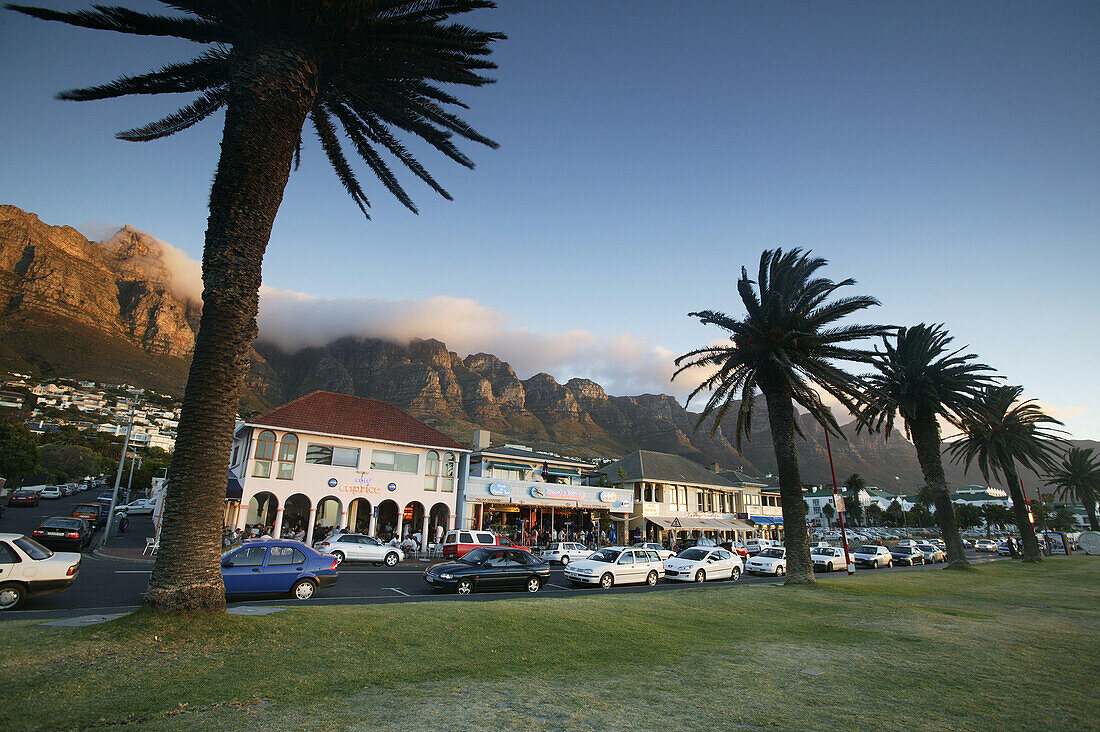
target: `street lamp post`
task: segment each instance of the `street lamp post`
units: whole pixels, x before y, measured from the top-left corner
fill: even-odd
[[[846,534],[844,518],[845,511],[841,511],[838,506],[837,513],[841,529],[843,547],[844,547],[846,562],[846,570],[849,575],[855,574],[855,569],[851,561]],[[837,502],[839,491],[836,479],[828,430],[829,429],[825,429],[826,444],[828,453],[833,484],[834,506]]]
[[[101,547],[105,544],[111,533],[121,480],[122,473],[124,468],[132,430],[136,405],[136,398],[131,405],[129,420],[121,456],[112,493],[112,497],[106,524],[99,546]]]

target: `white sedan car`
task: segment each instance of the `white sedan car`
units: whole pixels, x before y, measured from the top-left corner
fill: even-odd
[[[664,561],[665,577],[669,580],[703,582],[710,579],[729,579],[736,581],[740,578],[743,566],[740,557],[722,548],[692,547],[671,558]]]
[[[573,584],[598,584],[606,590],[616,584],[623,584],[644,582],[653,587],[665,573],[663,564],[655,551],[630,547],[605,547],[595,552],[587,559],[576,561],[568,565],[565,571],[566,578]]]
[[[592,550],[579,543],[573,542],[556,542],[549,545],[549,547],[541,553],[541,559],[550,563],[559,563],[566,567],[572,561],[586,559],[592,554]]]
[[[644,542],[633,545],[636,548],[656,551],[661,560],[666,560],[676,556],[676,553],[660,544],[655,542]]]
[[[16,609],[31,595],[61,592],[68,588],[77,577],[81,561],[81,554],[71,552],[54,552],[22,534],[0,533],[0,611]]]
[[[763,549],[757,554],[749,559],[745,567],[746,571],[755,574],[770,574],[779,577],[785,575],[786,569],[786,548],[771,546]]]
[[[155,508],[155,500],[150,498],[138,499],[130,503],[117,506],[115,512],[123,512],[129,515],[141,515],[146,514],[151,515]]]
[[[57,499],[62,497],[63,493],[60,487],[56,486],[47,486],[40,491],[39,494],[40,498],[49,499]]]
[[[361,534],[337,534],[315,543],[313,548],[324,554],[329,554],[335,557],[340,564],[346,561],[368,561],[380,565],[384,564],[389,567],[395,566],[404,559],[405,554],[399,547],[382,542],[376,538]]]
[[[826,571],[833,571],[847,568],[847,563],[845,553],[843,548],[828,546],[823,547],[815,547],[811,549],[811,559],[815,570],[820,569]]]

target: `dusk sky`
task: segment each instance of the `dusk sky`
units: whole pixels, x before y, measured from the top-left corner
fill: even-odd
[[[660,390],[684,396],[680,383],[668,384],[672,357],[722,335],[690,321],[686,313],[703,308],[743,314],[733,285],[742,265],[753,269],[763,248],[802,246],[830,260],[824,275],[859,280],[851,291],[883,300],[867,319],[896,325],[943,321],[958,340],[1066,422],[1074,437],[1100,439],[1100,387],[1097,383],[1100,243],[1100,2],[905,3],[512,2],[471,18],[476,25],[508,34],[494,52],[498,84],[457,93],[472,107],[464,117],[501,147],[461,146],[478,164],[472,172],[414,144],[428,168],[455,197],[448,203],[410,175],[400,176],[421,210],[418,217],[404,209],[365,173],[373,220],[365,221],[308,133],[301,167],[291,178],[265,260],[261,334],[291,346],[343,334],[438,337],[459,353],[488,350],[513,363],[522,379],[545,370],[560,380],[590,376],[616,395]],[[0,199],[99,239],[129,223],[200,259],[222,116],[160,142],[137,144],[114,140],[113,133],[162,117],[190,98],[149,97],[86,103],[56,101],[55,92],[145,71],[198,53],[199,45],[71,28],[2,11],[0,20]],[[77,8],[84,3],[42,2],[52,8]]]

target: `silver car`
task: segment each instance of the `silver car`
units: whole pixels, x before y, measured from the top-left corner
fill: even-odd
[[[404,552],[398,547],[384,543],[377,539],[366,535],[349,533],[332,535],[321,541],[315,543],[313,548],[321,553],[333,555],[341,564],[345,561],[363,561],[372,562],[379,566],[384,565],[393,567],[405,558]]]

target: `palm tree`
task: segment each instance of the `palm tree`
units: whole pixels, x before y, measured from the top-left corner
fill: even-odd
[[[740,451],[743,436],[751,437],[751,420],[758,388],[765,397],[778,469],[787,553],[788,583],[810,583],[814,581],[794,436],[802,433],[793,404],[800,404],[827,430],[843,435],[830,409],[823,404],[813,385],[827,392],[855,414],[857,401],[862,398],[860,380],[833,364],[837,361],[867,362],[871,353],[851,347],[851,342],[884,334],[888,327],[877,325],[836,325],[837,321],[880,302],[871,296],[855,296],[829,300],[838,289],[855,284],[851,279],[835,282],[814,276],[827,262],[797,248],[785,253],[780,249],[763,251],[756,281],[750,279],[744,267],[737,288],[747,314],[740,320],[712,310],[690,313],[704,324],[715,324],[729,333],[730,344],[704,347],[679,356],[675,376],[695,367],[714,371],[689,395],[689,400],[704,390],[712,391],[699,421],[712,416],[712,436],[737,398],[736,445]]]
[[[976,362],[973,354],[963,354],[963,349],[951,351],[949,345],[953,339],[941,325],[922,325],[899,329],[893,340],[883,338],[883,351],[877,349],[872,363],[877,372],[867,377],[869,400],[863,409],[863,417],[876,429],[881,429],[886,441],[892,435],[897,415],[903,420],[906,435],[914,445],[948,555],[949,567],[969,567],[948,489],[941,456],[942,450],[939,418],[954,421],[974,410],[978,393],[993,381],[990,367]]]
[[[854,525],[860,525],[863,520],[863,508],[859,498],[859,491],[866,489],[866,482],[859,473],[849,475],[845,482],[845,497],[846,518],[851,520]]]
[[[1090,529],[1094,531],[1100,531],[1100,525],[1097,520],[1096,505],[1100,491],[1100,462],[1095,457],[1091,448],[1071,447],[1062,457],[1061,461],[1048,472],[1046,484],[1054,486],[1059,497],[1065,501],[1079,501],[1083,503],[1088,514]]]
[[[1033,526],[1029,520],[1027,504],[1016,468],[1016,462],[1038,475],[1040,470],[1050,471],[1063,441],[1057,434],[1062,431],[1043,426],[1061,422],[1045,414],[1032,399],[1016,404],[1024,389],[1020,386],[1005,386],[986,387],[979,396],[978,409],[957,421],[963,434],[949,445],[948,450],[955,462],[964,461],[964,471],[976,460],[984,480],[990,482],[990,475],[1008,484],[1016,524],[1022,536],[1024,561],[1040,562],[1038,545]]]
[[[180,132],[225,107],[221,154],[213,182],[203,260],[203,310],[182,406],[157,559],[145,601],[158,609],[222,610],[225,602],[219,563],[225,482],[235,416],[256,324],[262,260],[292,167],[299,158],[304,123],[309,120],[336,175],[365,215],[369,201],[338,139],[338,125],[372,175],[407,208],[417,210],[382,156],[388,155],[445,198],[451,198],[402,143],[402,134],[418,139],[460,164],[472,168],[474,163],[454,145],[455,136],[496,147],[447,108],[466,106],[443,85],[481,86],[492,81],[480,73],[496,66],[486,58],[503,34],[479,31],[447,20],[452,16],[494,6],[486,0],[350,0],[324,3],[295,0],[161,0],[184,15],[156,16],[120,7],[97,6],[74,13],[33,7],[7,6],[24,14],[77,26],[139,35],[172,36],[211,46],[192,60],[96,86],[61,93],[62,99],[97,100],[133,94],[198,93],[197,99],[161,120],[119,133],[121,140],[149,141]]]

